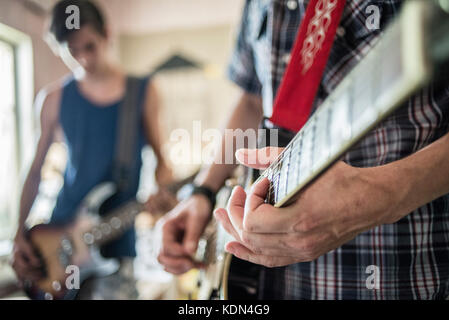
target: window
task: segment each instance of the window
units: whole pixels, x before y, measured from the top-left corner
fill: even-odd
[[[11,237],[11,226],[15,226],[16,214],[15,191],[18,178],[18,161],[17,157],[18,147],[16,100],[15,87],[15,54],[14,47],[6,41],[0,40],[0,98],[0,137],[0,148],[1,152],[0,163],[0,241]]]
[[[7,254],[10,247],[10,241],[16,232],[20,190],[23,180],[23,170],[30,164],[34,150],[34,132],[33,97],[34,93],[33,84],[33,65],[31,39],[25,34],[0,23],[0,259]]]

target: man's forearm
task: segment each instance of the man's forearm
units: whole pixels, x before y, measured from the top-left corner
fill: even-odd
[[[25,228],[25,223],[38,192],[40,181],[40,174],[30,172],[26,179],[24,184],[20,201],[19,217],[18,228],[18,232],[23,232]]]
[[[226,145],[230,138],[223,135],[220,148],[221,148],[221,152],[217,153],[214,162],[208,167],[203,169],[194,181],[198,184],[207,186],[216,192],[222,186],[225,180],[229,177],[236,166],[236,163],[228,164],[223,160],[230,157],[226,153],[232,153],[232,159],[234,159],[234,154],[236,150],[236,145],[235,136],[233,139],[232,148],[228,145]],[[226,129],[232,129],[230,130],[240,129],[244,130],[251,129],[257,130],[263,116],[262,106],[262,102],[260,97],[246,93],[243,93],[231,115],[226,125]]]
[[[398,220],[405,216],[414,210],[444,195],[449,193],[449,134],[447,134],[428,146],[410,156],[378,168],[372,168],[373,174],[378,169],[382,168],[382,172],[378,171],[377,176],[384,181],[384,185],[388,185],[393,189],[394,195],[390,215],[391,219],[390,223]]]

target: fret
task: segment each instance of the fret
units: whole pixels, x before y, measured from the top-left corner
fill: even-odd
[[[285,186],[288,173],[284,171],[288,170],[288,164],[285,163],[286,159],[289,159],[290,155],[291,144],[289,144],[284,151],[275,162],[273,162],[269,169],[262,173],[261,178],[266,177],[270,181],[270,185],[267,196],[267,202],[274,203],[280,199],[281,197],[285,197],[287,195]]]
[[[330,129],[330,134],[332,138],[331,151],[332,154],[336,154],[338,152],[339,146],[345,143],[350,139],[351,132],[350,129],[349,108],[349,96],[348,92],[343,92],[337,99],[333,104],[330,109],[331,124]]]
[[[284,186],[285,190],[284,193],[285,197],[288,193],[288,178],[291,173],[290,172],[291,170],[295,170],[295,167],[291,165],[292,149],[290,148],[288,156],[288,160],[286,172],[284,179],[285,179]]]
[[[382,56],[379,54],[374,54],[373,57],[372,62],[376,67],[372,73],[372,81],[373,87],[371,91],[372,95],[372,101],[376,101],[376,105],[374,107],[378,104],[377,103],[379,97],[382,92],[381,93],[380,79],[382,71],[382,68],[380,67],[382,63]],[[379,42],[378,46],[383,46],[384,44]]]
[[[392,50],[389,57],[388,62],[381,59],[381,63],[379,65],[380,72],[379,83],[379,90],[380,94],[378,96],[379,103],[378,106],[382,106],[388,104],[388,102],[395,98],[394,86],[400,81],[401,75],[403,75],[404,71],[402,68],[402,61],[400,52],[397,50]],[[381,44],[382,48],[387,48],[389,46],[393,48],[397,47],[401,40],[401,36],[398,32],[394,32],[394,33],[387,35],[383,42]],[[382,115],[382,107],[380,110],[377,108]]]
[[[290,157],[291,153],[291,149],[290,147],[286,149],[285,149],[284,153],[283,162],[280,168],[279,178],[278,189],[276,199],[281,198],[287,195],[287,187],[289,171]]]
[[[327,108],[320,111],[316,116],[317,117],[316,124],[316,136],[314,142],[314,156],[313,169],[316,171],[329,156],[330,150],[330,145],[328,140],[329,134],[328,136],[329,114]]]
[[[369,66],[371,68],[365,67],[368,76],[361,76],[354,80],[352,88],[353,96],[353,105],[351,115],[352,136],[355,136],[361,133],[372,123],[377,119],[378,113],[375,107],[377,98],[374,94],[377,90],[376,88],[378,85],[372,75],[378,72],[375,71],[380,68],[374,65],[378,57],[374,56],[370,56],[361,63]]]
[[[326,108],[325,111],[327,114],[327,120],[326,133],[328,145],[328,158],[332,157],[331,148],[333,142],[332,140],[331,129],[330,131],[332,120],[332,111],[331,109],[332,103],[329,103]]]
[[[312,162],[312,141],[311,126],[304,126],[303,140],[302,144],[303,142],[301,153],[301,160],[299,172],[299,178],[298,180],[299,182],[306,178],[310,174],[311,170]]]
[[[300,168],[301,162],[302,151],[303,141],[303,136],[301,131],[296,137],[298,137],[295,142],[294,141],[292,152],[291,150],[290,165],[291,168],[288,179],[288,183],[287,194],[288,194],[293,191],[299,181]]]
[[[315,114],[315,116],[311,119],[311,142],[312,140],[311,147],[311,151],[310,149],[311,155],[310,154],[311,161],[311,170],[313,169],[315,160],[315,151],[317,146],[316,145],[316,138],[317,132],[316,134],[317,128],[317,114]]]
[[[372,106],[374,105],[374,101],[371,100],[370,88],[371,84],[366,84],[361,81],[355,81],[353,90],[354,94],[353,105],[352,103],[351,122],[352,134],[354,135],[361,132],[373,122],[377,116],[375,110]]]
[[[347,142],[348,143],[354,135],[353,128],[354,130],[354,98],[355,100],[354,93],[354,81],[353,79],[347,89],[348,94],[348,98],[347,113],[348,113],[347,118],[349,120],[348,127],[348,132],[346,133],[348,137]]]
[[[300,159],[298,154],[296,156],[292,154],[292,157],[290,161],[290,166],[292,169],[287,178],[287,188],[286,193],[288,194],[293,191],[293,190],[297,185],[299,181],[299,163]]]
[[[273,185],[272,180],[273,182],[273,167],[272,169],[271,167],[267,169],[267,174],[265,177],[270,181],[270,185],[267,198],[267,202],[270,203],[275,203],[274,196]]]
[[[273,198],[274,202],[277,202],[279,197],[278,188],[279,190],[279,177],[280,173],[279,170],[276,170],[273,174],[273,181],[272,179],[273,187],[273,193],[274,197]]]
[[[293,153],[293,154],[298,153],[299,153],[302,141],[303,135],[301,130],[294,138],[292,142],[291,148]]]

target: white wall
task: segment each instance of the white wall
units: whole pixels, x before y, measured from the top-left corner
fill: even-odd
[[[59,58],[55,57],[43,38],[45,22],[45,18],[34,13],[24,6],[22,1],[14,0],[0,0],[0,22],[18,30],[30,36],[32,41],[34,66],[34,87],[36,92],[49,83],[55,81],[69,71]]]
[[[174,130],[185,128],[193,138],[193,123],[200,124],[202,131],[211,128],[221,128],[228,116],[236,100],[237,90],[226,78],[226,71],[230,55],[234,46],[235,26],[227,25],[205,28],[176,30],[154,33],[134,35],[122,35],[119,40],[119,52],[122,63],[129,72],[141,75],[149,72],[174,54],[180,54],[200,64],[203,68],[199,70],[184,70],[165,72],[156,76],[155,80],[160,93],[161,107],[160,123],[163,130],[164,145],[165,155],[171,160],[177,176],[181,178],[191,174],[199,165],[198,161],[189,164],[187,155],[182,164],[170,158],[171,151],[176,142],[169,139]],[[202,143],[204,147],[208,143]]]
[[[119,33],[124,34],[143,34],[183,29],[182,30],[215,27],[213,26],[233,25],[238,21],[244,1],[245,0],[97,0],[104,7],[111,22]]]

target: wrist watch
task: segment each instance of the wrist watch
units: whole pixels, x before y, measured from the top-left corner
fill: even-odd
[[[190,189],[186,192],[186,197],[198,194],[204,195],[209,201],[213,210],[215,208],[216,200],[216,193],[210,188],[205,186],[201,186],[191,183],[193,184],[189,184],[186,186]]]

